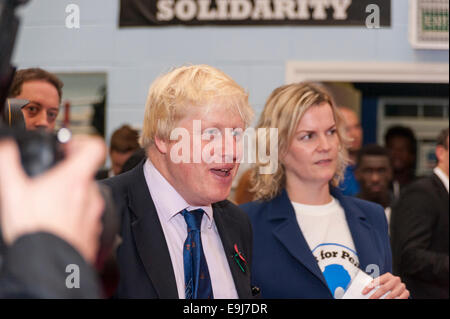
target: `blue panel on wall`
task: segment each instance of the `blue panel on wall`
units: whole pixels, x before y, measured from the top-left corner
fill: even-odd
[[[378,102],[376,97],[365,97],[362,99],[361,118],[361,124],[363,128],[363,144],[367,144],[376,143],[377,139],[377,114]]]

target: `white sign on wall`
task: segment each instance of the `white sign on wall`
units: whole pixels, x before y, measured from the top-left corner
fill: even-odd
[[[410,0],[409,7],[409,36],[411,45],[417,49],[438,49],[449,50],[449,0]]]

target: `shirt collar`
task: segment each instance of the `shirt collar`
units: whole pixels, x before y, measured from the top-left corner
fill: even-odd
[[[435,167],[433,170],[433,172],[437,175],[444,185],[448,193],[449,191],[449,178],[439,167]]]
[[[151,196],[160,215],[167,222],[187,208],[188,211],[196,209],[203,209],[208,218],[208,228],[212,227],[213,217],[213,210],[211,205],[207,206],[191,206],[186,201],[153,165],[151,161],[147,158],[144,164],[144,174]]]

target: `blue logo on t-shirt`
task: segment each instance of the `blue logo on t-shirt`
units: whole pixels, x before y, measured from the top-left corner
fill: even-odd
[[[313,254],[316,259],[331,293],[334,298],[340,299],[344,294],[352,279],[358,271],[359,264],[357,254],[354,250],[339,243],[323,243],[316,246],[312,251]]]
[[[351,280],[351,278],[347,270],[345,270],[343,266],[338,264],[332,264],[325,267],[323,274],[330,290],[335,297],[335,292],[337,288],[341,287],[344,292]]]

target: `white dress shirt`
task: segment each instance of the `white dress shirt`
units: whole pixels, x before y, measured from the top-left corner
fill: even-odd
[[[446,175],[439,167],[435,167],[433,170],[433,171],[440,179],[443,183],[448,193],[449,191],[449,176]]]
[[[187,226],[184,218],[181,213],[184,209],[191,210],[202,208],[205,212],[202,218],[201,229],[201,236],[204,254],[207,262],[211,280],[214,297],[216,299],[237,299],[238,297],[234,282],[218,231],[213,216],[213,210],[211,205],[203,207],[194,207],[190,206],[154,166],[148,158],[144,165],[144,173],[147,185],[156,208],[158,215],[168,247],[175,275],[178,293],[180,299],[185,299],[185,285],[184,274],[183,251],[184,243],[187,237]]]

